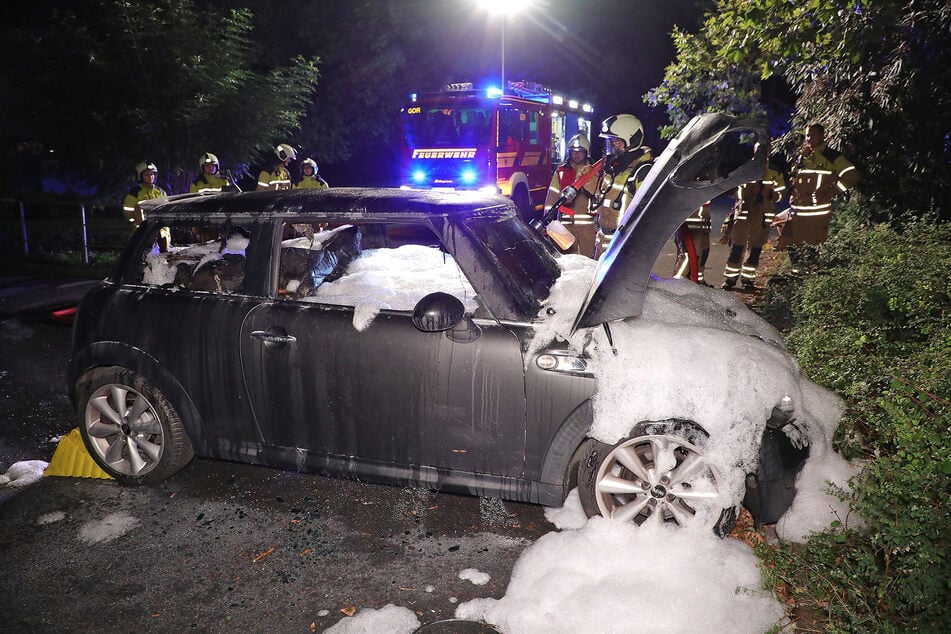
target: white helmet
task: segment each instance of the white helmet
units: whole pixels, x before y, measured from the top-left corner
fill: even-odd
[[[147,170],[153,171],[157,173],[158,170],[154,163],[150,161],[143,161],[136,165],[135,169],[136,171],[137,178],[141,179],[142,173]]]
[[[567,148],[569,152],[577,150],[583,150],[589,153],[590,149],[590,142],[584,134],[579,133],[570,138],[567,145]]]
[[[601,138],[617,137],[623,139],[627,144],[629,148],[635,148],[641,146],[644,136],[644,130],[642,124],[635,116],[628,114],[620,114],[609,117],[602,122]]]
[[[275,149],[275,153],[278,158],[282,161],[291,160],[296,160],[297,154],[293,147],[287,144],[279,144]]]
[[[301,170],[305,166],[310,166],[312,169],[315,176],[318,172],[318,166],[316,162],[311,158],[305,158],[301,163]]]
[[[219,165],[219,161],[216,155],[206,152],[199,159],[199,168],[201,171],[206,164],[214,164],[217,168]]]

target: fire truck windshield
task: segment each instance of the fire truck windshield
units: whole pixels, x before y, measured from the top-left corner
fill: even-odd
[[[451,147],[485,145],[490,144],[490,130],[492,118],[492,110],[479,107],[448,108],[418,106],[407,109],[404,113],[404,138],[408,147]]]

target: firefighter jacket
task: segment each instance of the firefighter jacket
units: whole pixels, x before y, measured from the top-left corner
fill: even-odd
[[[139,204],[142,201],[147,200],[158,199],[167,197],[167,193],[161,188],[155,185],[148,185],[138,184],[130,190],[124,198],[123,203],[123,213],[126,218],[137,226],[141,224],[145,218],[144,212]]]
[[[291,180],[290,175],[287,169],[282,163],[277,163],[271,171],[262,170],[258,178],[258,187],[275,190],[291,188]]]
[[[702,205],[686,219],[684,223],[687,230],[691,232],[709,234],[711,230],[710,202],[708,201]]]
[[[573,251],[590,257],[594,256],[595,232],[594,219],[588,211],[592,193],[581,187],[573,201],[561,206],[559,213],[559,218],[568,229],[577,238]],[[576,179],[580,176],[579,172],[585,167],[590,168],[590,163],[585,163],[576,167],[567,161],[561,165],[557,167],[552,176],[545,204],[546,211],[552,207],[561,196],[561,191],[574,183]]]
[[[634,194],[649,170],[653,158],[649,146],[627,149],[617,157],[609,157],[598,179],[590,181],[586,186],[592,194],[591,214],[596,215],[599,229],[606,235],[611,235],[616,231],[620,218],[626,210],[633,198]]]
[[[725,220],[726,227],[724,233],[728,233],[731,244],[745,246],[748,242],[750,247],[762,247],[766,241],[776,213],[775,204],[783,198],[786,188],[786,183],[782,173],[767,163],[763,179],[742,184],[737,188],[735,204],[732,215]]]
[[[566,187],[571,186],[580,175],[581,168],[586,167],[590,168],[590,163],[585,163],[577,168],[566,161],[556,168],[551,179],[545,204],[545,210],[549,209],[560,197],[562,190]],[[563,213],[575,221],[582,220],[584,216],[588,216],[587,212],[591,193],[585,190],[581,190],[572,202],[562,206],[562,209],[568,208]],[[574,213],[573,217],[570,212]]]
[[[315,188],[319,189],[328,188],[329,186],[325,180],[318,175],[315,174],[310,176],[304,175],[301,181],[294,185],[294,188],[299,189]]]
[[[229,181],[218,174],[210,174],[201,173],[191,184],[189,189],[190,193],[197,193],[220,192],[229,185]]]
[[[823,143],[808,156],[802,156],[793,170],[790,196],[791,214],[790,220],[784,228],[780,240],[780,248],[797,243],[820,244],[826,240],[832,209],[832,199],[837,195],[854,187],[859,178],[858,171],[845,156]]]

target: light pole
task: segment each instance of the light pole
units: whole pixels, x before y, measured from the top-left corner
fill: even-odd
[[[501,27],[501,88],[504,95],[506,90],[505,69],[505,29],[507,18],[510,14],[517,13],[530,5],[533,0],[478,0],[478,3],[491,14],[500,15]]]

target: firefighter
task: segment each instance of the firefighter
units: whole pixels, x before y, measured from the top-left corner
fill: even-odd
[[[783,198],[787,186],[782,173],[774,163],[767,162],[763,179],[743,184],[737,188],[734,209],[722,225],[720,242],[730,244],[730,250],[724,272],[723,290],[736,290],[738,280],[742,282],[742,291],[752,293],[755,289],[756,270],[762,250],[768,239],[770,229],[775,217],[775,204]],[[743,263],[743,254],[748,245],[749,251],[746,261]]]
[[[138,182],[136,186],[129,190],[123,201],[123,215],[137,227],[145,220],[145,214],[139,203],[146,200],[165,198],[168,194],[161,188],[156,185],[157,175],[157,167],[152,161],[144,161],[135,166]]]
[[[220,192],[231,183],[220,175],[220,170],[219,161],[216,155],[206,152],[200,157],[198,162],[200,173],[191,184],[189,189],[190,193],[213,193]]]
[[[258,191],[267,190],[279,190],[291,188],[291,180],[288,168],[291,162],[297,159],[297,154],[293,147],[287,144],[280,144],[275,147],[274,152],[277,158],[272,171],[262,170],[259,176],[257,188]]]
[[[552,176],[544,209],[548,209],[557,202],[565,188],[573,184],[575,180],[591,170],[591,161],[589,157],[590,142],[585,135],[579,133],[570,138],[567,145],[567,155],[565,161],[557,167]],[[590,192],[582,189],[571,203],[563,205],[559,211],[559,218],[577,240],[570,251],[594,258],[595,248],[595,232],[594,219],[588,211],[591,196]]]
[[[301,165],[302,179],[293,187],[298,189],[313,188],[321,189],[330,187],[324,179],[318,175],[318,164],[311,158],[307,158],[302,161]]]
[[[710,237],[711,227],[710,202],[706,201],[692,215],[688,217],[675,234],[675,242],[679,256],[675,266],[674,278],[681,278],[690,279],[702,285],[711,286],[704,281],[704,268],[710,252]]]
[[[824,139],[824,127],[816,122],[808,126],[801,154],[792,171],[789,218],[782,228],[778,248],[783,249],[789,248],[791,261],[795,272],[797,255],[796,246],[805,244],[818,245],[827,240],[829,223],[831,219],[833,198],[855,186],[859,178],[859,173],[852,163],[841,153],[827,146]]]
[[[595,215],[598,229],[595,248],[595,257],[600,257],[609,245],[621,218],[631,201],[635,192],[650,169],[652,158],[651,148],[643,145],[644,132],[642,124],[634,115],[620,114],[609,117],[603,121],[600,137],[606,139],[606,159],[598,178],[589,182],[586,187],[591,195],[591,214]]]

